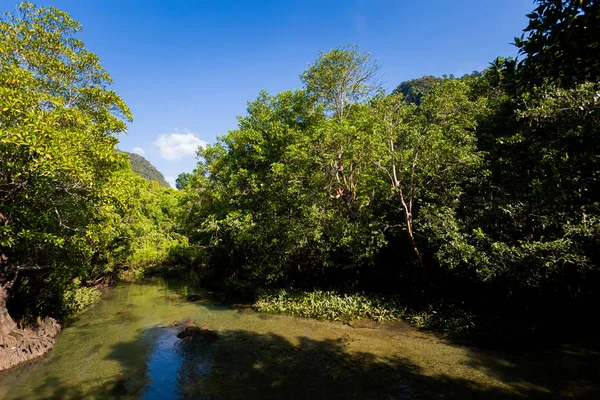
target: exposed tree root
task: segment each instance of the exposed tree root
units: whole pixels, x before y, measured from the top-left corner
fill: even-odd
[[[51,318],[47,318],[41,322],[36,329],[19,328],[10,316],[6,307],[6,292],[0,284],[0,371],[13,367],[24,362],[44,355],[51,350],[55,342],[55,338],[61,330],[61,328],[57,321]]]

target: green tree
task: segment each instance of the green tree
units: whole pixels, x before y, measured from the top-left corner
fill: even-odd
[[[29,3],[21,3],[14,14],[7,13],[0,21],[0,247],[0,298],[0,343],[16,350],[2,356],[2,367],[43,353],[49,347],[43,344],[52,338],[13,334],[16,328],[5,307],[6,296],[17,275],[42,268],[48,269],[51,275],[48,286],[39,288],[39,295],[54,286],[71,282],[74,277],[86,277],[96,258],[103,250],[91,227],[97,227],[102,218],[97,211],[102,208],[105,185],[111,180],[114,171],[126,168],[126,157],[115,150],[116,135],[125,131],[127,120],[131,120],[131,113],[118,95],[107,89],[112,80],[101,66],[98,57],[86,50],[82,42],[73,36],[82,28],[69,15],[54,8],[36,8]]]
[[[309,64],[309,68],[301,75],[301,79],[305,86],[309,96],[313,96],[320,102],[340,120],[348,116],[349,110],[352,104],[366,100],[380,89],[378,72],[381,66],[367,53],[361,53],[357,46],[347,46],[333,50],[325,54],[322,50],[314,64]]]
[[[394,89],[393,94],[401,93],[406,102],[420,105],[422,97],[428,94],[433,87],[433,86],[442,82],[444,78],[429,76],[425,76],[423,77],[403,82],[400,85]]]
[[[468,99],[468,85],[458,80],[447,80],[431,87],[429,93],[423,98],[420,106],[405,104],[401,95],[393,95],[379,99],[373,106],[377,115],[372,138],[381,149],[375,153],[374,164],[384,172],[391,188],[391,194],[403,212],[403,227],[419,264],[423,264],[422,253],[418,248],[415,232],[415,220],[420,222],[424,234],[430,234],[431,240],[446,234],[443,230],[453,223],[456,205],[463,193],[462,185],[479,165],[482,157],[477,153],[475,136],[476,118],[482,103]]]
[[[180,190],[184,189],[190,182],[193,175],[189,173],[182,173],[180,174],[179,174],[176,180],[176,187],[179,191]]]
[[[465,225],[473,229],[470,242],[474,248],[472,265],[484,281],[494,283],[514,294],[534,290],[547,296],[565,299],[588,295],[594,290],[585,283],[584,276],[592,277],[598,258],[594,243],[598,241],[596,226],[599,199],[592,188],[597,180],[598,160],[596,155],[599,144],[596,133],[599,121],[596,83],[589,82],[567,89],[547,84],[529,92],[514,93],[513,69],[499,70],[493,66],[485,73],[484,81],[493,82],[486,94],[487,112],[480,121],[478,132],[480,150],[486,154],[485,170],[482,178],[474,183],[464,211]]]
[[[530,20],[521,37],[514,40],[523,58],[519,63],[519,67],[522,73],[521,80],[534,85],[538,85],[547,82],[555,82],[563,86],[570,86],[588,81],[596,81],[600,76],[600,3],[595,0],[536,0],[537,6],[534,11],[527,15]]]

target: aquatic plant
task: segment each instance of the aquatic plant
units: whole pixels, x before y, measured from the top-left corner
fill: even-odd
[[[277,291],[266,291],[259,294],[257,300],[253,303],[253,308],[260,312],[283,313],[305,317],[342,321],[369,318],[379,322],[399,320],[405,316],[408,309],[395,300],[375,295],[367,295],[363,293],[349,294],[343,294],[333,291],[317,291],[307,292],[282,289]]]

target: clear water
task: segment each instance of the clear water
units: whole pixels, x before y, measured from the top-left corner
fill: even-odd
[[[200,302],[190,303],[185,298],[192,291],[187,287],[158,280],[149,283],[124,285],[108,290],[102,300],[71,323],[63,330],[53,351],[46,357],[0,375],[0,398],[8,399],[255,399],[364,399],[475,398],[504,398],[522,395],[548,395],[564,393],[590,393],[590,386],[576,373],[573,379],[557,387],[541,373],[527,374],[520,371],[522,359],[450,345],[432,336],[415,331],[403,325],[355,328],[339,323],[302,319],[288,316],[259,314],[243,308],[238,309],[212,302],[205,294]],[[170,325],[181,320],[193,321],[218,333],[217,341],[177,339],[180,327]]]

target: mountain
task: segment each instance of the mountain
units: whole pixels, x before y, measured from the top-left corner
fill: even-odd
[[[129,155],[131,168],[132,170],[148,181],[155,180],[163,187],[171,187],[162,174],[147,160],[143,157],[137,154],[133,153],[123,152]]]

